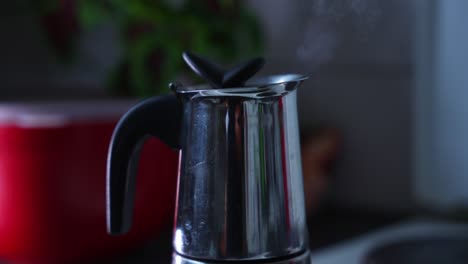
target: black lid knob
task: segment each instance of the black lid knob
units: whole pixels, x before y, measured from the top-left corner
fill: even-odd
[[[214,63],[207,59],[187,51],[183,53],[183,59],[192,70],[198,75],[204,79],[214,88],[220,88],[239,87],[243,86],[245,82],[258,72],[264,66],[265,60],[261,57],[255,58],[239,64],[227,70],[223,70],[218,64]]]

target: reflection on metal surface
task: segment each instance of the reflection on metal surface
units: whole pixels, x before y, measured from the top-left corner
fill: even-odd
[[[276,77],[268,82],[268,86],[228,89],[177,91],[184,105],[184,115],[177,206],[175,224],[174,248],[177,253],[195,259],[202,259],[207,261],[246,260],[263,260],[292,257],[287,261],[276,263],[309,263],[303,257],[296,261],[291,259],[302,252],[308,252],[308,234],[306,225],[296,104],[296,89],[304,78],[298,75],[286,75],[282,78]],[[202,262],[183,260],[179,256],[173,263],[200,263]]]
[[[202,94],[207,93],[213,95],[239,95],[245,97],[251,97],[256,94],[267,91],[271,91],[275,89],[279,89],[289,87],[285,90],[293,90],[305,80],[309,78],[307,76],[296,74],[284,74],[282,75],[274,75],[256,78],[254,78],[247,82],[245,87],[236,87],[213,89],[210,85],[206,84],[190,86],[184,86],[179,83],[172,83],[169,85],[172,90],[177,93],[182,94],[188,93],[192,95],[198,93]]]
[[[310,255],[308,251],[307,251],[302,254],[290,258],[279,260],[273,260],[270,262],[264,262],[262,261],[259,263],[278,264],[309,264],[311,263],[310,259]],[[186,258],[177,254],[173,254],[172,263],[173,264],[206,264],[206,262],[192,259]],[[224,264],[227,262],[219,262],[213,261],[215,262],[208,262],[211,264]],[[248,262],[251,263],[258,263],[260,262]]]

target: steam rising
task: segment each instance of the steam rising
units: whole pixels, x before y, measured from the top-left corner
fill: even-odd
[[[311,1],[304,1],[301,7],[302,17],[301,22],[304,33],[302,39],[299,40],[299,44],[296,50],[296,55],[299,60],[310,62],[317,66],[331,60],[335,54],[339,44],[343,44],[345,35],[351,33],[361,41],[366,41],[368,36],[376,27],[377,22],[382,13],[381,0],[313,0]]]
[[[309,21],[306,26],[307,30],[303,40],[297,49],[296,54],[299,59],[304,61],[313,62],[313,65],[318,65],[326,62],[332,59],[337,46],[337,37],[334,31],[322,23],[318,23],[314,21]]]

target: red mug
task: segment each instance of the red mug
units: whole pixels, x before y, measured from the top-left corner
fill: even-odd
[[[11,260],[39,263],[61,263],[83,261],[116,255],[123,251],[135,248],[154,238],[165,228],[170,228],[174,211],[178,160],[177,153],[156,139],[149,139],[143,148],[139,166],[135,204],[134,228],[128,235],[116,237],[106,234],[105,178],[107,151],[113,129],[121,115],[131,107],[134,102],[109,102],[77,102],[48,104],[44,103],[0,105],[0,258]]]

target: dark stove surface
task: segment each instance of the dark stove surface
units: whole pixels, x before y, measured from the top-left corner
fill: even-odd
[[[388,264],[392,263],[407,264],[421,263],[428,264],[443,264],[447,263],[454,264],[464,264],[468,263],[468,238],[429,237],[428,238],[408,239],[394,242],[390,242],[372,249],[366,257],[364,263],[367,264]]]

